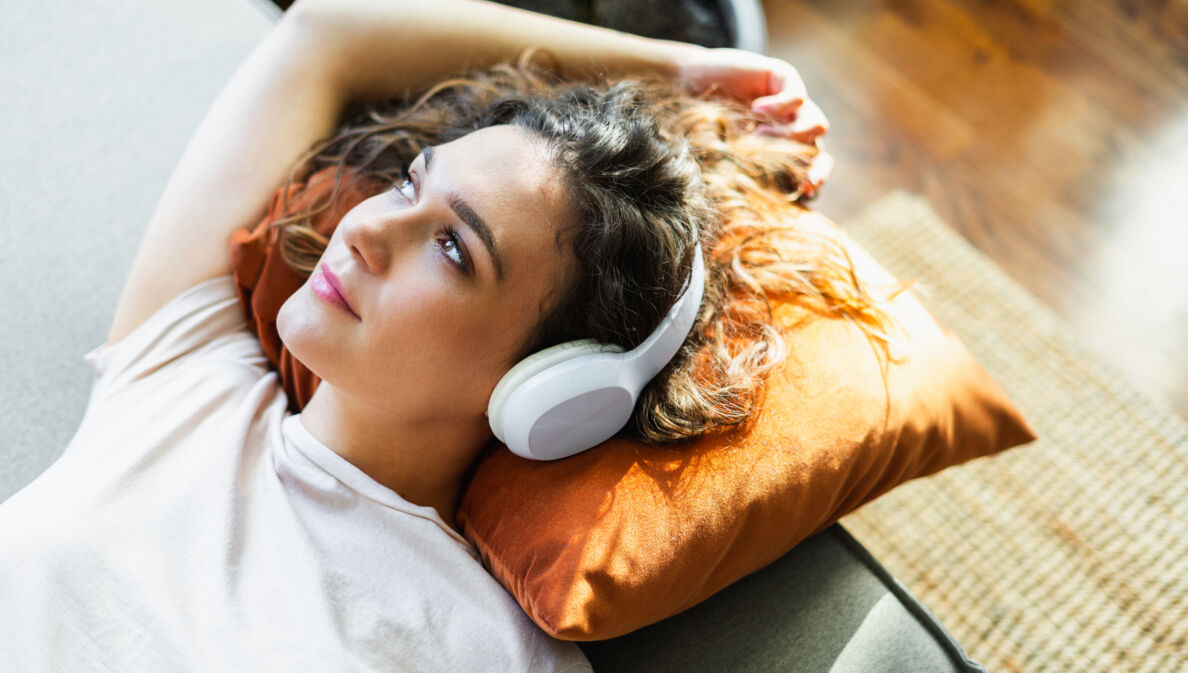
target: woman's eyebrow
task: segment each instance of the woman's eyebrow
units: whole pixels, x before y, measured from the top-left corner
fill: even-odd
[[[448,201],[449,205],[463,222],[467,224],[482,241],[486,247],[492,259],[498,281],[503,281],[503,272],[500,258],[496,251],[496,245],[491,231],[482,219],[469,206],[458,194],[450,194]]]
[[[449,193],[448,198],[448,204],[455,213],[479,238],[485,245],[495,268],[497,281],[501,282],[503,278],[503,270],[500,258],[497,253],[497,247],[492,231],[480,216],[456,193]],[[434,153],[432,146],[425,146],[422,151],[425,173],[429,173]]]

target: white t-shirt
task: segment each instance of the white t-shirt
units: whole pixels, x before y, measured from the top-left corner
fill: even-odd
[[[244,320],[229,276],[204,282],[179,295],[121,342],[96,349],[86,357],[96,376],[86,416],[63,456],[30,485],[0,505],[0,669],[7,671],[107,671],[159,673],[178,671],[590,671],[589,664],[576,645],[551,639],[535,626],[509,594],[481,566],[475,550],[430,508],[412,505],[316,440],[286,408],[286,397]]]

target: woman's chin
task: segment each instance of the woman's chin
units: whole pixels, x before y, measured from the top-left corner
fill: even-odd
[[[317,307],[309,305],[308,297],[301,296],[309,292],[304,286],[286,300],[278,312],[276,319],[276,328],[281,341],[292,357],[303,364],[320,378],[324,378],[320,364],[330,356],[336,342],[336,336],[330,333],[325,324],[318,320]]]

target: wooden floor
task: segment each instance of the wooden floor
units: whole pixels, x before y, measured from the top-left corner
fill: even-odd
[[[826,144],[837,160],[836,172],[813,207],[842,222],[887,191],[899,188],[925,196],[942,217],[1066,320],[1085,343],[1102,354],[1142,388],[1188,417],[1188,1],[1020,0],[764,0],[771,53],[795,64],[833,125]]]

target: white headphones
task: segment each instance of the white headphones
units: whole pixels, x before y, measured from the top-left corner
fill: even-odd
[[[641,390],[672,359],[692,329],[704,293],[705,271],[700,246],[696,246],[691,275],[680,297],[656,329],[637,347],[626,353],[619,347],[585,339],[559,344],[529,356],[510,369],[494,389],[488,405],[488,417],[493,434],[516,454],[529,459],[554,460],[577,454],[608,439],[627,424]]]

